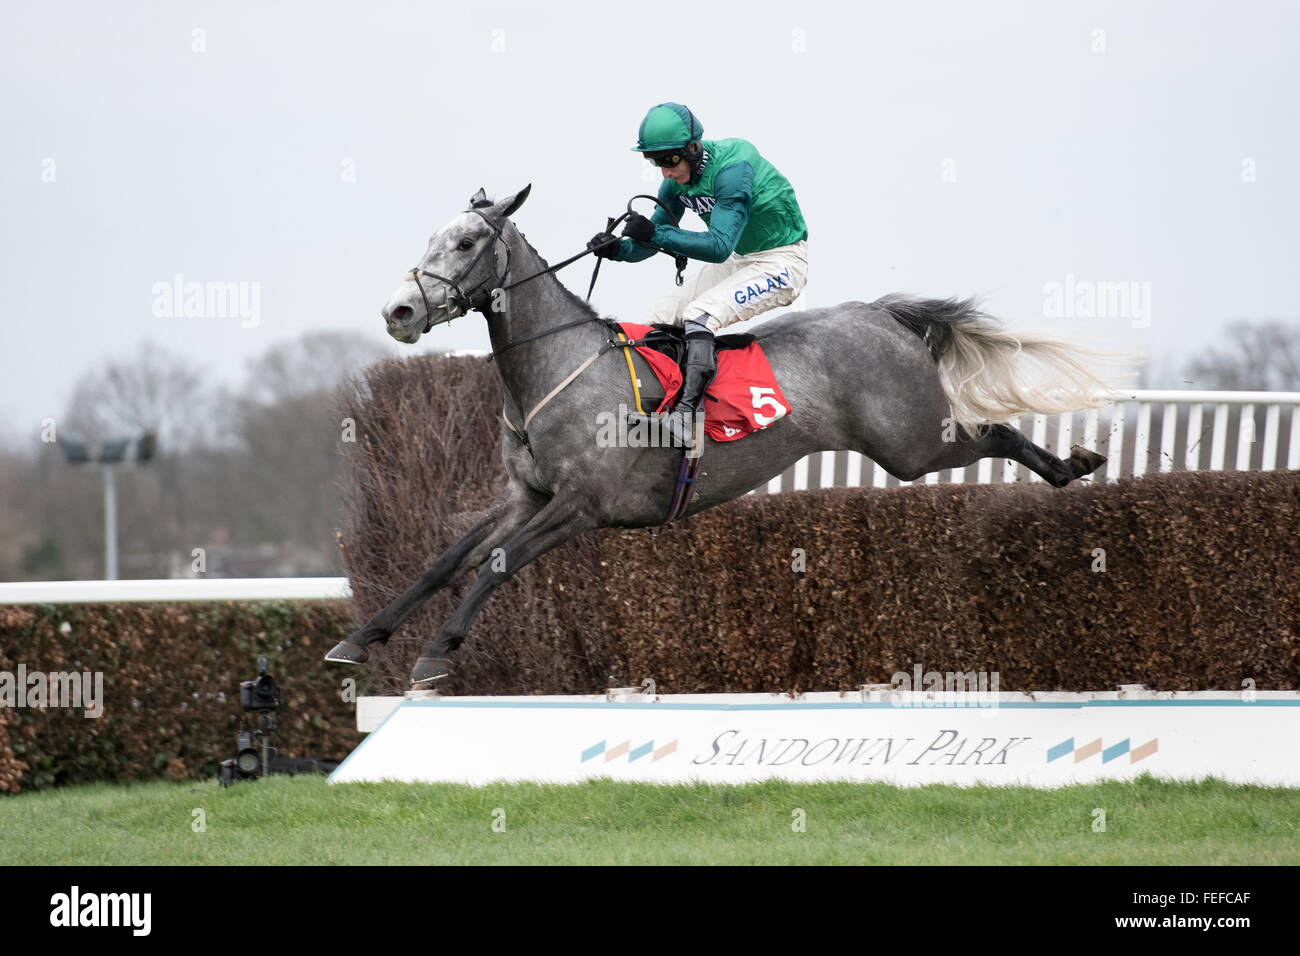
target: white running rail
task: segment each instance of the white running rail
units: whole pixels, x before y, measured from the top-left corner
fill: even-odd
[[[1285,452],[1285,469],[1300,469],[1300,392],[1165,390],[1133,390],[1107,393],[1099,397],[1111,402],[1106,408],[1059,416],[1033,415],[1009,423],[1025,432],[1034,443],[1064,458],[1074,442],[1107,455],[1104,477],[1108,482],[1158,471],[1203,469],[1276,470]],[[834,451],[806,457],[759,489],[770,493],[811,488],[909,485],[888,476],[882,467],[856,452]],[[994,459],[984,459],[973,466],[973,476],[964,467],[925,475],[923,483],[936,484],[942,481],[987,483],[1043,480],[1023,466],[1005,459],[995,468]],[[1227,450],[1229,434],[1235,434],[1235,454],[1229,465]],[[1159,445],[1153,444],[1153,417],[1158,421]],[[1212,406],[1212,421],[1206,425],[1205,406]],[[1106,433],[1098,435],[1105,416]],[[816,479],[809,478],[815,466]]]
[[[30,582],[0,583],[0,604],[35,604],[149,602],[302,600],[348,599],[352,596],[348,579],[341,577],[301,577],[297,578],[207,579],[164,579],[142,580]]]

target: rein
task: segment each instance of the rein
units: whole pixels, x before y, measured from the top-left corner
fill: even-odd
[[[493,240],[484,245],[466,267],[452,279],[415,266],[405,276],[415,282],[425,304],[427,321],[424,333],[428,333],[435,324],[448,324],[452,320],[451,307],[454,302],[463,312],[475,310],[485,313],[495,296],[545,275],[553,273],[596,251],[589,248],[554,265],[526,277],[491,288],[486,299],[481,295],[485,285],[497,277],[490,276],[467,293],[461,290],[460,284],[479,262],[488,249],[501,242],[506,251],[506,266],[500,280],[509,279],[511,254],[509,244],[482,209],[492,204],[482,201],[471,206],[470,211],[480,216],[492,231]],[[516,429],[502,411],[502,417],[507,427],[514,432],[531,455],[533,451],[526,433],[528,426],[536,414],[605,352],[633,344],[610,339],[576,368],[527,413],[520,429]],[[493,348],[489,362],[512,349],[563,330],[591,322],[605,323],[598,316],[588,316],[534,334],[510,343],[499,349]],[[448,289],[442,306],[448,317],[434,323],[432,307],[420,279],[421,275],[442,281]],[[649,199],[662,209],[675,226],[680,221],[658,197],[641,194],[629,200],[625,212],[617,218],[608,218],[605,232],[610,233],[635,212],[631,204],[637,199]],[[682,285],[687,260],[685,256],[675,255],[677,286]],[[599,273],[601,262],[598,258],[594,269],[586,298],[589,303]],[[502,378],[503,388],[516,408],[523,409],[510,393],[509,387]]]
[[[615,228],[633,214],[632,203],[637,199],[649,199],[659,206],[671,220],[674,226],[679,224],[679,220],[658,197],[643,194],[632,197],[628,202],[626,211],[617,218],[608,218],[605,233],[612,233]],[[583,251],[541,271],[498,288],[504,292],[540,277],[557,271],[594,252],[591,248]],[[590,320],[584,319],[541,332],[509,344],[500,350],[494,350],[489,360],[515,347],[584,322]],[[678,255],[674,257],[677,268],[676,281],[677,286],[683,285],[683,273],[687,263],[687,257]],[[589,303],[597,280],[602,260],[598,259],[595,266],[585,301]]]

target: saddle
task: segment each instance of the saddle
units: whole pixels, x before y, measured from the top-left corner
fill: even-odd
[[[655,322],[649,332],[637,340],[638,344],[664,355],[677,365],[684,378],[685,340],[684,328]],[[631,359],[642,406],[647,412],[658,408],[664,403],[665,389],[647,361],[636,348],[625,350]],[[734,333],[715,336],[716,348],[718,352],[729,349],[744,348],[756,340],[752,333]],[[620,332],[618,324],[608,320],[603,320],[614,337]],[[706,388],[705,396],[710,395]]]
[[[756,336],[748,333],[715,337],[718,353],[718,374],[705,391],[703,432],[714,441],[732,441],[767,427],[791,411]],[[686,376],[682,363],[687,350],[683,329],[661,324],[615,323],[604,320],[611,334],[611,344],[623,344],[636,411],[627,413],[628,421],[639,426],[668,408],[668,398],[675,398]],[[705,442],[697,440],[684,451],[674,492],[664,524],[671,524],[688,510]]]

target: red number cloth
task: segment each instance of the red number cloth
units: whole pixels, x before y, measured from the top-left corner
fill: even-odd
[[[733,441],[766,427],[790,413],[790,407],[759,344],[756,340],[743,348],[722,350],[717,355],[718,373],[707,389],[703,403],[706,435],[716,441]],[[680,368],[666,356],[648,347],[638,346],[637,350],[646,360],[664,388],[666,397],[657,412],[670,411],[683,385]],[[628,338],[639,339],[651,331],[651,326],[624,322],[619,325]]]

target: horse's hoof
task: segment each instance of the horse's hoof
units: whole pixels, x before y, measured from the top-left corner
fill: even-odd
[[[435,658],[421,657],[417,661],[410,675],[410,684],[415,685],[424,684],[443,679],[451,675],[451,661],[445,658]]]
[[[366,662],[369,656],[366,648],[345,640],[336,645],[325,657],[326,662],[331,662],[351,664],[361,664]]]
[[[1078,472],[1076,477],[1082,477],[1092,473],[1106,463],[1107,458],[1094,451],[1089,450],[1079,445],[1074,445],[1071,449],[1070,461],[1075,465],[1074,470]]]

